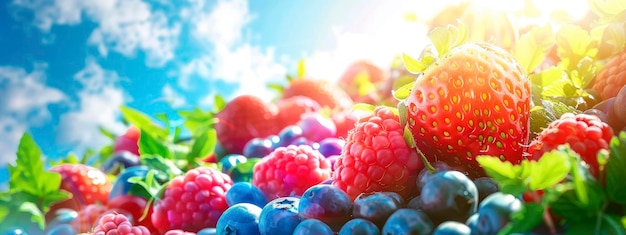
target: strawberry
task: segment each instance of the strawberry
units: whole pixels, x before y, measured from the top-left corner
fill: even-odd
[[[142,226],[133,226],[132,224],[126,216],[122,214],[111,213],[107,213],[101,218],[97,224],[94,229],[93,235],[110,235],[114,234],[125,235],[149,235],[150,233],[146,227]]]
[[[203,167],[199,167],[191,170],[180,176],[177,176],[168,183],[164,191],[162,199],[156,201],[151,217],[152,225],[159,230],[160,234],[165,234],[168,230],[180,229],[191,232],[197,232],[202,229],[216,226],[217,221],[221,215],[228,207],[225,196],[227,192],[234,183],[229,176],[213,168]]]
[[[352,100],[348,94],[336,84],[328,81],[309,78],[296,78],[289,83],[283,92],[281,99],[286,99],[295,96],[306,96],[318,102],[323,107],[328,107],[332,109],[338,108],[341,109],[350,109],[352,104]]]
[[[313,113],[319,111],[321,108],[320,104],[316,101],[306,96],[293,96],[288,98],[279,100],[276,104],[278,108],[277,121],[278,128],[281,129],[289,125],[294,125],[298,123],[303,115],[309,113]]]
[[[67,191],[72,194],[71,198],[53,204],[48,214],[53,215],[56,210],[63,208],[73,209],[74,210],[79,211],[85,206],[98,203],[105,204],[107,203],[112,186],[105,173],[99,169],[83,164],[61,164],[50,168],[50,171],[61,173],[62,179],[60,189]]]
[[[226,104],[224,108],[216,114],[218,121],[214,126],[219,143],[225,148],[227,152],[235,154],[241,154],[246,143],[253,138],[258,137],[264,138],[279,131],[275,123],[277,110],[273,104],[266,103],[256,96],[252,95],[241,95],[236,97]]]
[[[347,92],[353,101],[363,103],[376,104],[378,97],[376,87],[385,83],[388,77],[381,68],[367,60],[359,60],[349,65],[348,67],[340,77],[338,82],[339,86]]]
[[[323,156],[320,152],[307,145],[292,145],[285,147],[278,147],[254,166],[253,173],[252,184],[258,187],[265,195],[270,200],[286,196],[300,196],[310,187],[330,178],[331,174],[331,170],[330,161]]]
[[[518,164],[523,159],[524,147],[529,137],[530,97],[531,93],[529,80],[521,67],[508,52],[492,44],[484,43],[465,43],[452,48],[426,67],[423,72],[415,81],[410,92],[404,102],[408,111],[408,126],[417,146],[430,161],[442,161],[455,168],[463,168],[470,177],[479,177],[486,175],[474,158],[479,155],[489,155]]]
[[[332,184],[346,192],[353,201],[361,193],[384,191],[395,192],[408,199],[416,189],[416,182],[418,174],[423,168],[423,164],[416,152],[408,145],[403,136],[404,130],[400,123],[399,117],[388,108],[384,106],[377,106],[373,113],[362,117],[358,120],[354,129],[349,132],[341,155],[334,165],[333,180]]]
[[[139,151],[138,142],[140,135],[140,130],[137,128],[131,125],[123,135],[117,137],[115,140],[113,148],[114,148],[114,153],[118,153],[123,151],[127,151],[134,154],[134,155],[139,156]]]
[[[603,149],[608,150],[610,141],[613,136],[613,131],[609,125],[601,121],[597,116],[585,114],[579,114],[565,113],[561,118],[550,123],[539,135],[536,139],[531,142],[528,152],[532,155],[530,158],[536,160],[540,159],[543,153],[551,151],[563,144],[569,144],[573,151],[579,154],[582,160],[589,165],[591,174],[598,179],[599,173],[598,152]]]
[[[602,71],[594,80],[594,84],[592,85],[592,89],[597,90],[600,94],[601,99],[605,100],[616,96],[619,91],[626,83],[626,49],[613,57],[606,65]]]
[[[356,123],[358,118],[356,114],[354,112],[350,111],[342,111],[338,112],[335,112],[331,114],[331,119],[335,125],[336,127],[336,137],[338,138],[342,138],[342,139],[347,137],[349,131],[353,129]]]

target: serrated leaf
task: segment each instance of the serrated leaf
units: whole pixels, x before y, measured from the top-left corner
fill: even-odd
[[[410,94],[415,83],[415,81],[414,81],[404,85],[396,90],[392,91],[392,96],[393,94],[394,98],[400,101],[404,100],[409,97]]]
[[[141,131],[138,143],[139,147],[139,152],[141,156],[146,155],[157,155],[167,159],[172,157],[171,153],[166,145],[158,140],[158,139],[151,135],[151,133],[141,129]]]
[[[413,74],[417,74],[422,72],[426,69],[428,65],[421,62],[413,58],[404,52],[402,55],[402,60],[405,67],[407,71]]]
[[[567,24],[561,27],[557,34],[557,54],[561,59],[560,63],[562,63],[565,69],[569,71],[575,69],[581,59],[585,57],[595,58],[597,51],[596,42],[591,37],[588,32],[579,26]]]
[[[179,111],[178,114],[184,119],[183,126],[191,132],[192,136],[196,137],[197,136],[203,133],[208,129],[212,128],[213,124],[217,122],[217,120],[212,112],[208,111],[204,111],[196,107],[192,110],[188,111]]]
[[[142,156],[140,160],[142,165],[146,165],[151,169],[157,170],[165,175],[165,178],[170,179],[176,176],[183,174],[183,171],[179,169],[173,161],[169,159],[164,158],[158,155],[145,155],[147,156]],[[161,178],[162,176],[157,175],[157,178]]]
[[[435,28],[427,35],[434,46],[437,52],[438,58],[440,58],[444,55],[448,53],[452,46],[453,38],[452,33],[448,27],[444,26],[439,26]]]
[[[578,92],[575,92],[576,95],[586,95],[582,93],[583,89],[587,87],[593,80],[596,76],[596,65],[594,62],[594,60],[589,57],[584,57],[578,63],[575,70],[571,71],[569,76],[572,81],[572,85],[575,87]]]
[[[190,163],[194,161],[194,159],[198,158],[205,157],[212,152],[215,147],[217,140],[217,135],[215,129],[210,129],[199,136],[195,139],[190,152],[187,155],[187,159]]]
[[[479,155],[474,159],[480,164],[487,174],[489,176],[493,178],[497,182],[513,179],[517,178],[516,172],[520,171],[510,162],[501,160],[497,157],[484,155]]]
[[[571,169],[570,164],[568,152],[560,149],[559,149],[544,153],[537,163],[530,172],[530,179],[529,186],[531,190],[542,190],[546,188],[550,187],[562,181],[567,176]]]
[[[131,108],[127,106],[121,106],[120,108],[123,118],[131,124],[139,129],[144,130],[149,133],[153,136],[158,138],[165,139],[168,135],[168,129],[163,129],[155,124],[153,120],[147,115],[135,109]]]
[[[551,49],[555,45],[554,34],[549,24],[543,27],[535,27],[521,37],[513,49],[513,54],[517,61],[525,70],[526,74],[531,74],[542,62],[548,54]]]
[[[622,131],[611,139],[610,146],[610,156],[606,168],[606,192],[608,197],[611,201],[622,205],[626,205],[626,184],[623,183],[626,178],[626,157],[626,132]]]

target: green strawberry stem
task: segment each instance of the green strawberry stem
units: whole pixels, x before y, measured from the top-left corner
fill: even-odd
[[[431,174],[433,174],[435,173],[435,169],[432,165],[428,160],[421,150],[415,146],[414,147],[420,156],[422,161],[424,165],[428,170]]]
[[[550,234],[557,234],[555,226],[553,221],[548,210],[544,210],[543,215],[543,219],[547,226],[550,231]],[[541,197],[537,192],[537,191],[532,190],[534,191],[530,191],[530,195],[531,195],[533,200],[537,203],[541,204]]]

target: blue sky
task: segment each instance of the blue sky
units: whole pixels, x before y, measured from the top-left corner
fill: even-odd
[[[258,88],[269,82],[283,81],[285,74],[294,72],[298,59],[305,59],[308,74],[319,79],[337,79],[349,64],[359,59],[367,59],[381,66],[388,66],[394,55],[404,52],[416,55],[426,44],[426,30],[421,21],[407,21],[402,17],[407,13],[414,13],[421,19],[427,19],[445,4],[456,2],[452,0],[426,4],[422,1],[392,1],[322,0],[312,1],[182,0],[177,1],[155,0],[10,0],[0,3],[0,117],[0,182],[7,178],[6,164],[14,162],[18,142],[23,132],[30,132],[48,158],[60,158],[72,151],[80,154],[87,148],[98,148],[109,141],[98,132],[100,125],[120,135],[126,128],[120,121],[119,105],[127,105],[149,114],[164,113],[174,115],[174,110],[197,106],[209,110],[214,95],[218,93],[227,98],[246,93],[268,98],[274,95],[271,91]]]

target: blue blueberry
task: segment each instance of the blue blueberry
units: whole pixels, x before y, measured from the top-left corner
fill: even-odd
[[[344,223],[351,219],[353,204],[349,196],[342,190],[332,185],[323,184],[319,184],[311,187],[304,192],[300,200],[299,207],[299,213],[301,217],[308,219],[317,219],[325,223],[334,229],[339,230]]]
[[[289,145],[296,139],[302,136],[303,136],[303,129],[296,125],[290,125],[285,127],[280,131],[278,135],[280,140],[279,141],[278,146],[281,147],[285,147]]]
[[[377,225],[376,225],[372,222],[368,220],[360,218],[356,218],[349,221],[339,230],[338,235],[378,235],[380,234],[380,230]]]
[[[429,179],[422,188],[420,198],[420,203],[421,207],[429,216],[435,224],[450,220],[460,222],[465,222],[469,216],[475,213],[477,209],[478,195],[477,189],[472,180],[459,171],[450,170],[434,173]]]
[[[258,206],[262,209],[267,203],[267,199],[261,190],[257,187],[248,182],[238,182],[233,184],[231,188],[227,191],[226,196],[227,205],[231,206],[240,203],[250,203]]]
[[[216,229],[216,234],[233,235],[235,234],[248,235],[260,234],[259,229],[259,219],[262,209],[255,205],[248,203],[240,203],[230,207],[226,210],[223,213],[220,217],[217,222]]]
[[[298,214],[300,198],[295,197],[283,197],[272,200],[263,207],[259,220],[259,229],[262,235],[281,234],[292,234],[299,223],[304,219]]]
[[[309,235],[313,234],[318,235],[334,235],[333,231],[328,225],[321,221],[316,219],[307,219],[298,224],[293,233],[293,235]]]
[[[341,139],[333,137],[329,137],[331,138],[326,138],[319,142],[319,146],[318,151],[324,155],[325,157],[329,157],[335,155],[340,155],[343,147],[345,145],[345,141]]]
[[[482,202],[482,200],[491,194],[492,194],[499,191],[499,187],[498,185],[492,178],[488,177],[482,177],[474,179],[474,184],[475,184],[479,194],[479,198],[478,203]]]
[[[406,206],[406,208],[409,208],[418,210],[422,210],[420,203],[420,196],[416,196],[410,200],[409,201]]]
[[[290,144],[291,145],[297,145],[295,146],[304,145],[308,145],[314,147],[312,146],[316,143],[306,138],[308,137],[301,136],[293,140]]]
[[[382,192],[373,192],[371,193],[363,193],[358,196],[354,201],[353,212],[352,211],[353,217],[366,219],[372,222],[378,226],[382,227],[391,214],[400,208],[396,200],[391,196]]]
[[[437,226],[432,234],[433,235],[471,235],[471,229],[465,224],[460,222],[454,221],[445,221]]]
[[[114,181],[109,197],[110,200],[118,196],[123,195],[128,195],[130,190],[134,187],[138,187],[134,183],[128,182],[128,179],[135,177],[145,177],[150,169],[144,165],[141,165],[133,167],[127,168],[119,174],[116,180]]]
[[[52,215],[52,219],[47,223],[47,227],[52,227],[58,225],[65,224],[69,224],[75,219],[78,217],[78,212],[74,210],[65,208],[63,208],[56,210]]]
[[[272,141],[266,138],[262,138],[258,137],[252,139],[247,142],[243,149],[243,153],[242,154],[248,158],[262,158],[266,156],[272,152],[274,150]]]
[[[241,163],[246,163],[247,159],[244,155],[238,154],[229,154],[220,159],[219,163],[221,164],[221,169],[223,173],[228,173],[232,168]]]
[[[218,161],[222,159],[225,156],[229,154],[227,150],[218,142],[215,146],[214,148],[213,155],[214,153],[217,161]]]
[[[434,230],[434,225],[430,218],[424,212],[412,209],[405,208],[401,208],[394,212],[388,219],[385,223],[382,229],[382,234],[389,235],[412,234],[431,234]]]
[[[28,235],[28,233],[22,228],[17,227],[13,227],[6,230],[1,233],[3,235]]]
[[[112,174],[119,174],[120,169],[124,169],[140,165],[140,157],[128,151],[121,151],[116,153],[111,157],[106,160],[102,165],[101,168],[104,172]]]
[[[267,139],[272,143],[272,149],[274,149],[278,147],[279,147],[280,141],[280,137],[277,135],[271,135],[266,138]]]
[[[198,231],[197,235],[216,235],[217,233],[216,229],[214,228],[206,228],[204,229],[203,229],[199,231]]]
[[[478,235],[477,229],[477,225],[479,214],[477,213],[475,213],[469,217],[465,223],[470,229],[471,231],[471,235]]]
[[[430,172],[428,168],[423,168],[418,175],[418,178],[416,183],[417,187],[417,189],[421,191],[421,188],[428,182],[430,177],[436,173],[444,171],[452,170],[452,168],[445,163],[443,162],[435,162],[432,164],[435,169],[435,172]]]
[[[57,224],[59,225],[52,226],[48,226],[47,231],[45,234],[46,235],[74,235],[78,234],[72,226],[73,225],[67,224]]]
[[[511,219],[512,214],[522,210],[522,203],[519,199],[512,195],[499,192],[496,192],[486,197],[481,203],[478,209],[478,218],[476,224],[476,229],[479,234],[497,234]]]

